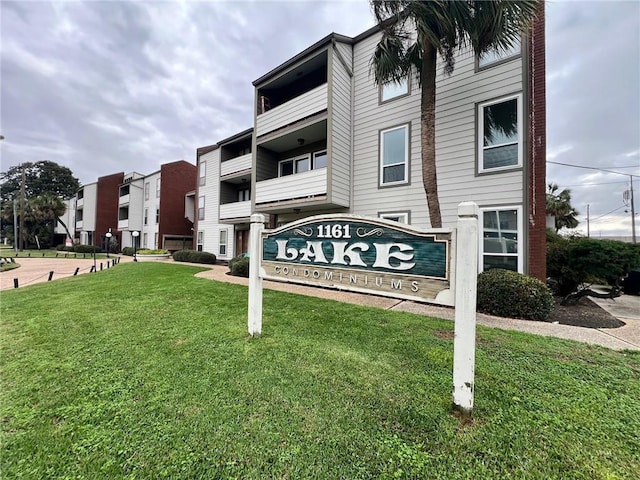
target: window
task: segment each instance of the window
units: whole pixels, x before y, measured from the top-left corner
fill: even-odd
[[[409,125],[402,126],[380,131],[380,186],[403,184],[408,183]]]
[[[202,186],[206,184],[206,162],[201,162],[199,165],[199,185]]]
[[[127,206],[123,207],[120,207],[119,210],[118,220],[121,221],[128,220],[129,216],[129,207]]]
[[[392,213],[380,213],[378,218],[394,221],[399,223],[408,224],[409,222],[409,212],[396,212]]]
[[[158,224],[159,224],[159,208],[156,208],[155,223]]]
[[[153,248],[155,249],[159,248],[158,241],[159,237],[158,233],[155,233],[154,236],[154,244]]]
[[[327,167],[327,151],[325,150],[313,153],[313,162],[312,169],[318,169]]]
[[[380,104],[409,94],[409,86],[408,77],[406,77],[399,82],[390,82],[381,86],[380,87]]]
[[[204,220],[205,216],[205,198],[204,196],[200,196],[198,200],[198,220]]]
[[[82,189],[80,190],[78,190],[77,194],[77,198],[78,200],[83,199],[84,194],[84,190]]]
[[[144,192],[145,200],[149,200],[150,187],[150,183],[148,182],[146,182],[144,188]]]
[[[480,272],[494,268],[499,268],[522,272],[522,258],[520,254],[522,250],[522,230],[521,207],[500,207],[502,208],[481,209],[481,218],[482,232],[480,250]]]
[[[145,208],[144,211],[144,225],[148,225],[148,208]]]
[[[121,187],[120,188],[119,196],[122,197],[130,194],[130,185],[125,185]]]
[[[156,198],[159,198],[160,196],[160,179],[159,177],[156,181]]]
[[[478,105],[478,171],[482,172],[516,168],[522,166],[522,115],[521,94],[510,97],[483,103]]]
[[[501,62],[508,59],[514,58],[520,55],[521,51],[521,44],[520,39],[511,46],[511,47],[504,50],[500,51],[491,50],[481,55],[478,59],[478,64],[479,68],[487,67]]]
[[[229,232],[225,229],[220,231],[219,254],[222,255],[226,255],[227,249],[227,232]]]
[[[250,189],[240,189],[242,190],[238,190],[238,200],[239,202],[248,201],[250,200]]]
[[[143,248],[148,248],[148,233],[144,233],[143,236]]]
[[[308,171],[310,168],[310,162],[309,154],[308,154],[290,159],[279,161],[279,177],[291,175],[295,173],[300,173]]]
[[[202,231],[198,231],[197,234],[197,251],[203,251],[204,236],[204,232]]]
[[[76,214],[76,221],[79,222],[83,221],[83,209],[77,209]]]

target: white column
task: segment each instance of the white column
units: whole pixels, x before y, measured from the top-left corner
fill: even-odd
[[[265,216],[261,214],[252,214],[250,218],[251,225],[250,226],[249,251],[250,258],[249,269],[248,315],[248,331],[251,336],[257,336],[261,334],[262,320],[262,314],[263,292],[262,279],[260,276],[260,268],[262,256],[261,240],[262,232],[264,228]]]
[[[467,415],[471,414],[473,408],[474,394],[475,351],[476,313],[478,263],[478,206],[473,202],[464,202],[458,205],[458,219],[456,235],[455,307],[455,323],[453,377],[453,398],[454,408]]]

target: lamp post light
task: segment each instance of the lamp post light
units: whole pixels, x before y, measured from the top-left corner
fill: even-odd
[[[137,242],[140,232],[138,231],[133,231],[132,233],[134,248],[134,257],[133,261],[136,262],[137,262],[137,256],[136,258],[137,248]]]
[[[109,258],[110,242],[112,235],[112,234],[110,231],[105,234],[106,240],[106,257]]]

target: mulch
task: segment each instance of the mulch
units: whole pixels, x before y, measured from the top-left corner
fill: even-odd
[[[546,320],[549,322],[556,322],[560,324],[591,328],[617,328],[625,325],[625,323],[614,317],[587,297],[581,298],[576,305],[566,306],[560,305],[561,297],[555,297],[556,305],[552,311],[550,317]]]

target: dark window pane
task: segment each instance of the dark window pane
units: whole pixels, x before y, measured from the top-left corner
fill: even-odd
[[[517,113],[517,97],[510,100],[484,107],[483,117],[484,125],[484,146],[500,145],[507,143],[517,142],[518,136]]]
[[[287,161],[281,163],[281,176],[285,176],[292,175],[293,173],[293,161]]]
[[[518,144],[504,146],[485,149],[483,155],[483,168],[486,169],[518,165]]]
[[[485,271],[497,268],[510,270],[517,271],[517,256],[491,256],[485,255],[483,260],[483,270]]]
[[[399,182],[405,180],[405,164],[398,165],[389,167],[384,167],[383,172],[383,183]]]

